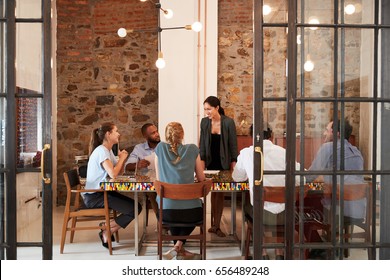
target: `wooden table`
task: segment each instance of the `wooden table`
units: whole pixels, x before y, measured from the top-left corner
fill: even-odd
[[[144,215],[144,220],[142,230],[141,239],[139,232],[138,205],[138,193],[145,194],[148,192],[155,192],[153,182],[155,179],[155,174],[151,173],[144,175],[138,175],[134,177],[130,176],[119,176],[114,179],[110,179],[106,181],[100,182],[100,188],[109,191],[132,192],[134,193],[134,207],[135,217],[134,221],[135,223],[134,228],[135,250],[135,254],[137,257],[145,237],[146,227],[146,215]],[[243,192],[249,190],[249,182],[234,182],[231,176],[231,171],[221,171],[218,174],[208,175],[205,176],[213,180],[211,191],[216,192],[228,192],[232,193],[231,208],[231,233],[237,240],[236,229],[236,206],[237,200],[236,196],[237,192]],[[245,195],[242,195],[242,216],[241,245],[240,245],[242,254],[244,253],[245,239],[245,217],[243,209],[245,201]],[[143,195],[143,205],[145,205],[146,199],[145,195]]]

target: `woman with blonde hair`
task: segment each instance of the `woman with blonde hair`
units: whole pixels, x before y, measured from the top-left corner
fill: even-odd
[[[182,125],[177,122],[172,122],[167,125],[165,132],[166,142],[160,142],[156,148],[156,159],[155,159],[157,179],[163,182],[177,184],[187,184],[194,183],[194,170],[198,181],[204,181],[205,177],[203,171],[203,165],[200,159],[198,147],[194,144],[183,145],[184,131]],[[164,220],[175,222],[196,222],[203,219],[203,213],[202,202],[200,199],[186,200],[178,200],[164,199],[164,208],[163,210]],[[164,259],[196,259],[201,255],[192,253],[184,249],[185,240],[174,240],[174,247],[167,252],[163,254]],[[189,235],[193,231],[195,227],[191,228],[187,227],[174,227],[169,229],[172,235]]]
[[[86,189],[100,189],[99,183],[104,180],[108,176],[113,179],[124,171],[124,164],[127,158],[128,154],[126,150],[119,151],[118,154],[119,159],[117,160],[114,155],[112,149],[113,145],[118,143],[120,135],[117,128],[114,123],[108,122],[102,124],[100,127],[93,130],[91,135],[90,150],[90,155],[88,163],[86,185]],[[126,228],[129,223],[134,219],[134,200],[128,197],[111,190],[108,194],[108,207],[122,214],[110,221],[110,228],[111,234],[113,234],[121,228]],[[85,193],[83,196],[84,204],[89,208],[100,208],[104,207],[104,199],[102,191],[101,192]],[[108,248],[108,238],[106,231],[100,230],[99,236],[104,247]],[[142,209],[140,203],[138,209],[139,214]],[[111,240],[115,241],[112,235]]]

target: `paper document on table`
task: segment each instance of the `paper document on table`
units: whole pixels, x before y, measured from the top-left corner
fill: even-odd
[[[151,153],[153,154],[144,157],[144,159],[150,162],[150,166],[149,164],[148,169],[154,170],[155,168],[155,153]]]

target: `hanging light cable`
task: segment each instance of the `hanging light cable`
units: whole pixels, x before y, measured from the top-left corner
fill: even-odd
[[[173,11],[170,9],[166,9],[162,8],[160,2],[154,2],[151,0],[139,0],[142,2],[149,2],[153,4],[157,10],[157,25],[158,23],[157,29],[143,30],[136,30],[123,28],[119,28],[117,32],[118,36],[122,38],[126,37],[128,33],[136,32],[140,31],[144,32],[148,31],[155,32],[157,31],[158,39],[158,44],[157,48],[158,54],[158,58],[155,64],[157,68],[161,69],[165,67],[166,63],[163,57],[163,54],[161,46],[161,32],[164,30],[171,30],[180,29],[191,30],[195,32],[200,32],[202,29],[202,24],[199,22],[194,22],[193,24],[189,25],[174,27],[168,27],[160,28],[160,11],[162,12],[165,18],[170,19],[173,15]]]

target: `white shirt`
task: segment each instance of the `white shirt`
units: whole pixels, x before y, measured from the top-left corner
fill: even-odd
[[[242,181],[249,180],[250,192],[250,201],[253,206],[253,156],[254,150],[253,146],[241,150],[237,160],[237,162],[233,171],[232,176],[235,181]],[[269,140],[263,140],[264,170],[269,171],[281,171],[285,170],[286,165],[285,154],[286,156],[285,149],[279,146],[275,145]],[[263,186],[285,186],[285,175],[264,175],[263,180]],[[264,209],[272,213],[277,214],[285,210],[285,203],[275,203],[264,201]],[[297,185],[301,181],[297,175],[296,179]],[[299,163],[296,163],[296,170],[299,170],[300,166]]]

